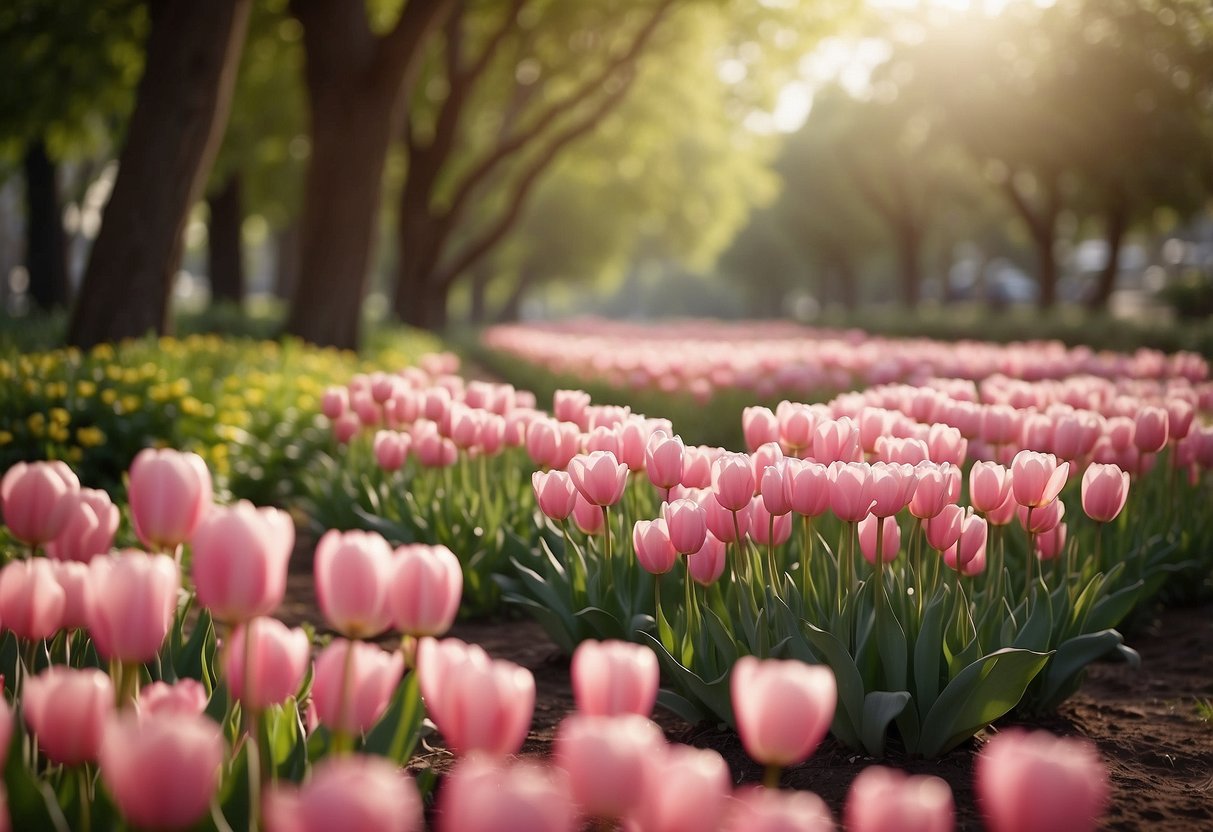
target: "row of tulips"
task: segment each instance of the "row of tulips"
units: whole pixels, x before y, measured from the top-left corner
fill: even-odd
[[[1027,342],[1002,345],[982,342],[951,343],[926,339],[890,339],[853,331],[819,330],[790,324],[693,321],[652,326],[602,321],[579,320],[565,323],[496,326],[484,331],[483,346],[584,386],[606,385],[616,390],[647,390],[688,394],[704,402],[722,392],[739,389],[763,399],[776,395],[829,395],[860,387],[902,381],[917,385],[932,377],[978,380],[997,375],[1034,380],[1093,375],[1108,379],[1162,379],[1179,377],[1195,382],[1208,378],[1207,363],[1193,353],[1166,354],[1146,349],[1130,355],[1096,351],[1083,347],[1068,348],[1057,342]]]
[[[320,541],[315,557],[316,591],[325,621],[339,633],[312,661],[313,638],[270,617],[282,600],[294,529],[277,509],[211,505],[209,474],[193,455],[151,450],[138,456],[129,476],[133,530],[149,552],[86,545],[75,562],[50,545],[64,534],[82,503],[71,469],[52,463],[19,464],[6,473],[0,486],[5,523],[17,542],[0,574],[0,614],[5,654],[16,652],[0,708],[0,752],[8,828],[152,829],[413,830],[422,828],[422,793],[433,784],[415,784],[403,771],[428,713],[457,762],[439,791],[432,818],[440,831],[572,830],[587,822],[644,831],[834,829],[834,820],[820,798],[777,790],[780,767],[801,763],[814,752],[834,715],[839,692],[832,672],[800,663],[742,658],[733,675],[733,707],[746,751],[768,769],[767,788],[734,790],[727,766],[716,752],[668,744],[648,717],[657,697],[658,665],[651,650],[635,644],[584,642],[573,655],[572,676],[578,711],[559,726],[552,766],[512,760],[527,736],[536,692],[530,672],[455,639],[439,640],[459,606],[459,565],[446,549],[415,546],[396,550],[375,533],[331,532]],[[1008,732],[990,741],[976,768],[981,810],[993,830],[1094,829],[1107,800],[1107,775],[1091,747],[1079,741]],[[848,830],[949,830],[954,810],[946,783],[873,767],[856,779],[844,814]],[[368,641],[392,627],[404,636],[392,652]],[[1040,799],[1040,783],[1065,786]],[[83,582],[67,578],[76,567],[89,573]]]

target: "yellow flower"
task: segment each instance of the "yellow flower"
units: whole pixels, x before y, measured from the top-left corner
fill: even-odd
[[[4,430],[0,430],[0,446],[6,445],[10,443],[13,439],[13,435],[11,432]]]
[[[44,414],[37,412],[30,415],[26,421],[27,426],[32,435],[36,438],[41,438],[44,432],[46,420]]]
[[[52,423],[47,430],[47,434],[48,438],[57,443],[65,443],[70,437],[70,431],[65,427],[59,424]]]
[[[80,463],[83,459],[84,453],[82,448],[77,446],[72,446],[67,450],[66,455],[67,461],[76,464]]]
[[[99,446],[105,442],[106,437],[103,431],[99,428],[95,426],[84,427],[78,428],[76,432],[76,439],[80,446],[87,448]]]
[[[87,380],[81,380],[77,382],[76,389],[77,396],[84,398],[90,398],[96,393],[96,384]]]
[[[50,417],[53,424],[60,425],[66,425],[70,423],[71,417],[70,412],[61,407],[55,407],[50,410]]]
[[[111,344],[107,343],[102,343],[93,347],[90,354],[92,358],[102,361],[112,360],[114,357],[114,350]]]
[[[112,406],[117,399],[118,394],[116,390],[112,388],[106,388],[100,393],[100,398],[103,403],[108,406]]]
[[[132,394],[122,395],[121,402],[120,401],[123,412],[130,413],[139,409],[142,403],[142,401],[139,396]]]

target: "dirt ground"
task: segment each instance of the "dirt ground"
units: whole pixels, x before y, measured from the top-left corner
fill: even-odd
[[[1203,714],[1198,702],[1213,703],[1213,606],[1160,611],[1152,623],[1129,642],[1143,657],[1138,671],[1122,663],[1093,664],[1081,690],[1052,717],[1027,724],[1059,734],[1085,736],[1096,742],[1111,772],[1114,793],[1104,826],[1112,830],[1213,830],[1213,724],[1207,704]],[[537,692],[534,722],[522,754],[542,756],[548,753],[558,723],[573,707],[567,659],[530,620],[461,621],[450,635],[483,645],[492,655],[522,664],[535,674]],[[828,738],[809,761],[784,773],[783,786],[811,790],[823,797],[839,817],[849,784],[863,768],[876,762]],[[971,784],[973,759],[986,737],[982,735],[938,760],[915,760],[891,756],[882,762],[917,772],[938,775],[950,784],[956,801],[958,829],[981,829]],[[737,783],[760,780],[761,770],[748,760],[736,736],[711,724],[693,726],[659,709],[655,717],[671,740],[716,749],[727,759]],[[289,622],[318,620],[310,575],[301,570],[290,577],[287,606],[280,615]],[[441,748],[420,754],[413,766],[446,769],[450,758]]]

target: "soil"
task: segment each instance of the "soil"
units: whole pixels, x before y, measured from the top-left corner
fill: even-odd
[[[1213,830],[1213,633],[1213,606],[1163,610],[1129,642],[1141,653],[1141,668],[1135,671],[1124,663],[1092,664],[1082,689],[1054,715],[1021,724],[1063,735],[1079,735],[1095,741],[1109,768],[1114,791],[1104,823],[1109,830]],[[533,621],[507,619],[459,622],[449,635],[484,646],[489,653],[527,667],[535,675],[537,694],[533,724],[522,755],[543,757],[549,753],[558,722],[573,709],[568,660]],[[847,790],[857,774],[875,761],[828,738],[808,762],[784,772],[782,786],[816,791],[840,817]],[[982,829],[971,784],[974,757],[995,727],[938,760],[911,759],[893,754],[880,763],[941,777],[953,788],[958,829]],[[659,709],[654,717],[670,740],[715,749],[725,757],[737,783],[759,782],[763,771],[748,759],[735,735],[713,724],[691,725]],[[288,602],[279,616],[292,624],[308,620],[319,625],[309,565],[296,561],[288,586]],[[415,758],[412,768],[445,771],[451,758],[436,741]],[[998,727],[1017,724],[1011,719]]]

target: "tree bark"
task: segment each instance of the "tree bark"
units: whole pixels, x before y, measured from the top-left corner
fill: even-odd
[[[493,316],[493,320],[497,323],[504,323],[515,322],[520,319],[522,302],[527,291],[534,282],[534,271],[524,266],[519,272],[509,295]]]
[[[297,286],[300,267],[300,224],[298,219],[292,219],[286,226],[275,232],[275,260],[274,293],[280,300],[289,301],[293,298]]]
[[[1097,279],[1095,289],[1088,301],[1088,308],[1092,311],[1106,311],[1115,286],[1120,266],[1121,247],[1128,228],[1128,210],[1124,201],[1117,199],[1108,204],[1105,216],[1105,239],[1108,250],[1107,260]]]
[[[394,29],[381,37],[372,32],[361,0],[295,0],[290,7],[303,26],[306,58],[305,79],[310,107],[312,148],[306,180],[302,218],[299,284],[292,300],[286,331],[316,344],[354,349],[359,345],[360,316],[378,221],[381,180],[390,141],[397,126],[400,106],[412,86],[424,42],[450,6],[449,0],[408,0]]]
[[[243,207],[241,174],[237,171],[232,173],[217,192],[208,196],[209,217],[208,234],[208,263],[212,303],[227,302],[241,304],[245,296],[246,284],[242,241]]]
[[[1055,305],[1058,274],[1055,252],[1057,223],[1060,211],[1057,175],[1047,173],[1043,178],[1043,194],[1039,208],[1032,206],[1015,184],[1013,177],[1008,177],[1004,184],[1004,191],[1027,226],[1036,248],[1039,292],[1038,299],[1038,309],[1049,310]]]
[[[225,124],[252,0],[162,0],[152,4],[146,63],[119,163],[119,172],[93,248],[69,328],[68,343],[88,348],[99,342],[168,331],[171,287],[180,266],[184,230],[190,208],[199,197]]]
[[[29,291],[35,305],[45,311],[66,307],[69,301],[66,238],[62,221],[57,165],[48,157],[44,141],[40,138],[28,143],[24,157],[27,209],[25,263],[29,278]]]
[[[485,324],[488,319],[487,296],[488,286],[492,278],[492,272],[487,263],[482,263],[473,270],[471,275],[470,298],[468,321],[471,325],[479,326]]]

